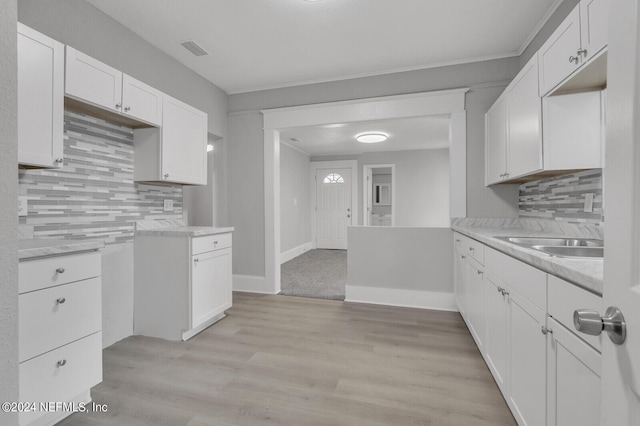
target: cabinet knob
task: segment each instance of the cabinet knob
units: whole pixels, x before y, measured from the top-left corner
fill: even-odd
[[[126,112],[130,111],[131,108],[128,106],[124,108],[125,113]]]
[[[62,304],[66,302],[66,299],[63,297],[56,299],[56,304]]]
[[[115,105],[116,110],[117,109],[121,109],[122,106],[121,103],[119,103]]]
[[[477,270],[477,274],[480,275],[484,274],[483,273],[483,271]]]
[[[572,62],[576,64],[577,65],[579,61],[579,56],[575,56],[575,58],[573,55],[569,57],[569,62],[572,63]]]
[[[553,332],[553,330],[549,328],[545,327],[547,326],[542,326],[541,329],[541,331],[543,335],[552,334]]]
[[[462,259],[466,259],[466,256],[462,255],[461,256]]]
[[[456,242],[460,242],[461,240],[460,239],[456,239]]]
[[[58,361],[56,365],[58,366],[56,367],[61,367],[65,365],[66,365],[67,361],[66,359],[62,359]]]
[[[165,179],[169,178],[169,174],[167,172],[164,176]]]
[[[497,289],[498,292],[501,293],[503,292],[503,288],[500,286],[498,286]]]
[[[56,269],[56,273],[63,274],[65,271],[65,269],[61,267]]]
[[[578,50],[577,53],[578,56],[585,56],[586,58],[587,54],[587,50],[582,48]]]
[[[196,263],[200,262],[199,261],[199,258],[195,258],[194,261]]]
[[[217,247],[218,242],[219,241],[215,241],[213,242],[215,247],[216,245]]]
[[[64,160],[62,159],[64,158],[59,158],[55,159],[55,162],[59,164],[62,164]]]
[[[508,296],[509,294],[509,293],[506,289],[502,288],[500,291],[503,296]]]

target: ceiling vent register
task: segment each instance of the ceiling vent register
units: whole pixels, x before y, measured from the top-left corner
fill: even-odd
[[[195,42],[193,41],[186,41],[179,44],[183,45],[182,46],[196,56],[205,56],[210,54]]]

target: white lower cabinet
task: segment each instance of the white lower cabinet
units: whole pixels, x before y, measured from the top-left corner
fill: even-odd
[[[134,245],[134,334],[156,337],[172,340],[187,340],[225,316],[225,311],[232,306],[232,259],[231,232],[195,237],[187,234],[170,236],[158,231],[158,235],[136,235]]]
[[[511,411],[519,425],[536,426],[599,425],[600,375],[600,337],[573,333],[572,313],[574,309],[583,308],[601,310],[601,298],[572,284],[544,272],[458,233],[454,233],[455,249],[455,297],[463,317]],[[479,253],[483,255],[483,265],[478,264]],[[470,252],[476,253],[476,259],[468,256]]]
[[[545,312],[513,289],[509,294],[509,313],[508,338],[509,342],[508,401],[514,415],[520,425],[544,425],[546,413],[546,340],[541,331],[543,326],[545,326],[546,316]]]
[[[19,425],[37,425],[54,424],[74,412],[59,406],[48,407],[48,412],[41,408],[40,403],[85,403],[91,400],[89,389],[102,381],[102,352],[101,256],[99,252],[91,252],[20,261],[19,269],[19,398],[22,403],[37,403],[37,409],[19,413]]]
[[[586,426],[595,426],[600,424],[600,386],[601,354],[550,316],[547,323],[550,330],[547,348],[547,426],[577,425]]]

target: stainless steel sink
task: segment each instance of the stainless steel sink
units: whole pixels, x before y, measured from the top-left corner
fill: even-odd
[[[603,258],[604,252],[604,247],[572,246],[550,246],[534,245],[532,248],[555,257],[589,258]]]
[[[534,249],[554,257],[579,258],[603,258],[604,252],[602,240],[595,239],[577,238],[536,237],[519,237],[497,236],[495,238],[524,247]]]

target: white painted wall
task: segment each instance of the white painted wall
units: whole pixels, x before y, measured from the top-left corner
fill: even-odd
[[[453,295],[453,261],[452,230],[445,228],[349,227],[348,232],[349,249],[348,258],[347,301],[353,301],[450,310],[454,310]]]
[[[450,227],[449,202],[450,195],[449,188],[449,149],[444,149],[364,153],[356,156],[358,163],[358,181],[363,182],[363,165],[386,164],[395,164],[395,196],[394,200],[396,204],[394,226],[425,227]],[[363,206],[363,186],[358,185],[358,204]],[[312,157],[311,161],[325,161],[327,157]],[[362,212],[358,218],[358,224],[362,225],[364,216]],[[337,157],[332,155],[331,160],[338,159],[348,159]]]
[[[0,0],[0,50],[2,57],[0,64],[0,152],[0,201],[0,239],[0,301],[0,381],[0,402],[10,401],[18,401],[19,382],[18,375],[18,271],[17,248],[17,205],[18,183],[17,158],[17,58],[16,45],[17,0]],[[17,414],[0,411],[0,425],[16,425],[18,420]]]
[[[281,213],[280,217],[281,223],[281,254],[300,246],[311,242],[310,205],[310,192],[309,171],[310,159],[308,155],[286,145],[282,144],[280,148],[280,191]]]
[[[264,109],[421,92],[463,87],[471,87],[466,96],[467,140],[467,215],[471,217],[517,217],[518,185],[501,185],[488,188],[484,187],[484,114],[517,72],[519,67],[519,58],[504,59],[378,76],[239,94],[229,96],[229,118],[230,209],[231,225],[235,226],[238,234],[242,229],[252,228],[251,234],[264,235],[264,190],[263,186],[264,140],[262,116],[260,110]],[[246,251],[244,259],[234,259],[234,273],[264,276],[264,240],[258,240],[254,243],[247,236],[240,246],[234,243],[234,249]],[[233,178],[234,170],[247,170],[250,175],[241,180]],[[238,217],[234,212],[245,211]]]

